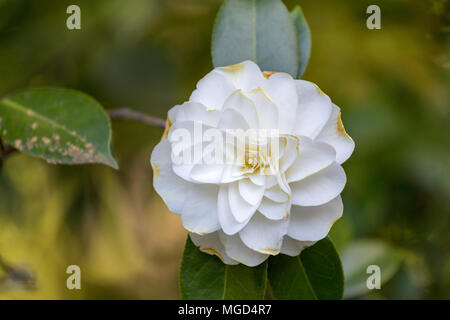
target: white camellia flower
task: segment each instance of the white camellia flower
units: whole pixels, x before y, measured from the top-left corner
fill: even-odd
[[[354,149],[354,142],[346,132],[341,121],[340,110],[315,84],[302,80],[296,80],[286,73],[262,72],[256,64],[249,60],[239,64],[215,69],[199,81],[188,102],[174,107],[168,112],[167,127],[162,140],[152,152],[151,162],[154,173],[154,187],[172,212],[181,215],[183,225],[188,231],[193,242],[204,252],[217,255],[226,264],[242,263],[249,266],[255,266],[263,262],[271,255],[284,254],[295,256],[304,248],[313,244],[327,235],[334,222],[342,216],[343,206],[340,195],[346,182],[346,176],[340,164],[348,159]],[[226,142],[220,149],[228,156],[227,152],[232,149],[236,151],[233,162],[207,161],[212,152],[209,144],[214,137],[222,142],[228,131],[238,129],[271,132],[271,142],[257,137],[250,138],[240,145],[239,139]],[[173,156],[183,151],[187,154],[195,154],[199,150],[203,152],[192,160]],[[180,133],[189,133],[193,140],[180,144]],[[277,147],[261,148],[270,144]],[[203,135],[198,132],[199,125],[203,131]]]

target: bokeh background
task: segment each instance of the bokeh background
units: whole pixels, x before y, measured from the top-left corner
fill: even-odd
[[[381,30],[368,30],[366,8],[374,1],[286,0],[289,10],[298,3],[302,6],[312,32],[312,53],[310,63],[303,78],[317,83],[342,109],[346,129],[356,142],[355,153],[344,166],[348,176],[348,183],[343,193],[345,206],[344,217],[332,228],[331,235],[343,257],[346,272],[375,252],[378,243],[392,250],[384,258],[389,270],[384,273],[382,290],[346,292],[346,298],[389,299],[450,299],[450,118],[449,89],[450,85],[449,4],[447,0],[376,0],[381,9]],[[178,270],[186,236],[178,216],[170,213],[152,188],[152,173],[149,162],[152,149],[161,137],[162,130],[127,121],[113,121],[114,147],[121,169],[117,171],[100,165],[78,166],[54,166],[20,153],[7,159],[0,174],[0,267],[0,299],[178,299]],[[221,0],[57,0],[0,0],[0,96],[31,86],[49,85],[75,88],[91,94],[107,108],[130,107],[155,116],[165,117],[167,110],[174,105],[187,100],[197,81],[211,69],[210,38],[215,15]],[[69,291],[66,287],[66,267],[72,264],[80,265],[82,272],[82,290]],[[69,31],[66,27],[66,7],[76,3],[81,7],[82,31]],[[5,270],[6,265],[19,269],[13,276]]]

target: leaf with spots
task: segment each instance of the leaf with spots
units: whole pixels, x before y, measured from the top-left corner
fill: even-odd
[[[201,252],[188,237],[184,251],[180,274],[180,281],[181,295],[183,299],[200,299],[223,300],[258,300],[264,298],[267,279],[267,261],[253,268],[242,265],[236,265],[232,266],[224,264],[218,257]]]
[[[292,257],[281,254],[270,258],[269,263],[268,275],[273,294],[275,298],[284,300],[303,299],[321,299],[331,300],[342,299],[343,295],[344,281],[343,268],[338,254],[333,244],[329,238],[324,238],[311,247],[304,249],[299,256]]]
[[[296,29],[287,9],[281,0],[225,0],[217,16],[212,37],[212,55],[214,67],[218,67],[236,64],[246,60],[251,60],[258,64],[261,69],[268,71],[286,72],[296,77],[298,73],[299,59],[299,50]]]
[[[117,169],[118,165],[111,152],[111,127],[109,118],[99,103],[89,96],[74,90],[58,88],[33,88],[10,95],[0,100],[0,137],[7,143],[24,153],[44,159],[50,163],[59,164],[74,164],[101,163]]]

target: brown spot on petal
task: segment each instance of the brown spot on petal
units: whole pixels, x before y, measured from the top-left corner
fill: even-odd
[[[223,263],[224,261],[224,260],[221,254],[216,251],[215,249],[211,248],[205,248],[203,249],[199,249],[203,252],[210,254],[215,255],[221,259]]]
[[[260,253],[272,255],[276,255],[280,253],[280,249],[267,248],[263,248],[258,250]]]
[[[326,94],[317,86],[316,85],[317,92],[321,95],[326,96]]]
[[[241,71],[243,69],[244,65],[243,63],[240,63],[236,64],[223,67],[221,68],[224,70],[234,72]]]
[[[155,181],[158,177],[160,173],[160,170],[157,164],[152,163],[151,166],[152,166],[153,174],[153,180]]]
[[[337,118],[337,131],[339,135],[347,138],[351,139],[349,135],[347,134],[343,125],[341,117],[341,113],[339,111]]]
[[[267,79],[269,79],[271,75],[275,74],[277,72],[269,71],[263,71],[263,76]]]
[[[172,123],[169,117],[168,117],[166,121],[165,129],[162,136],[162,140],[166,139],[168,136],[169,131],[172,124]]]

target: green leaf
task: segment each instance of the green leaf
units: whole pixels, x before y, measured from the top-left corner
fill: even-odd
[[[353,298],[361,295],[369,291],[367,287],[366,282],[371,273],[367,274],[367,267],[371,265],[376,265],[380,267],[381,273],[381,285],[390,280],[397,272],[403,259],[403,255],[396,249],[384,242],[377,240],[360,240],[350,244],[344,251],[342,257],[346,282],[345,285],[345,298]]]
[[[305,17],[302,10],[300,6],[296,6],[291,12],[291,17],[294,22],[298,38],[299,49],[300,55],[299,65],[298,78],[301,78],[307,66],[310,57],[311,49],[311,36],[309,27]]]
[[[267,262],[252,268],[242,265],[231,266],[223,263],[220,259],[215,256],[204,253],[199,250],[188,237],[184,251],[180,274],[180,280],[181,294],[183,299],[193,299],[236,300],[246,299],[255,300],[264,298],[267,281]]]
[[[269,258],[269,266],[268,275],[273,294],[276,299],[290,300],[297,299],[342,299],[343,294],[344,278],[341,262],[338,254],[333,244],[329,238],[324,238],[311,247],[304,249],[300,255],[296,257],[291,257],[282,254]]]
[[[109,118],[101,106],[94,99],[87,95],[73,90],[57,88],[34,88],[10,95],[0,100],[0,137],[6,142],[22,152],[44,159],[50,163],[66,164],[102,163],[117,169],[118,165],[111,153],[110,147],[111,141],[111,127]]]
[[[258,64],[261,69],[265,71],[289,72],[295,78],[297,74],[299,61],[298,42],[295,27],[284,4],[279,0],[226,0],[222,6],[217,16],[214,28],[212,42],[212,59],[215,67],[231,65],[247,60],[251,60]]]

